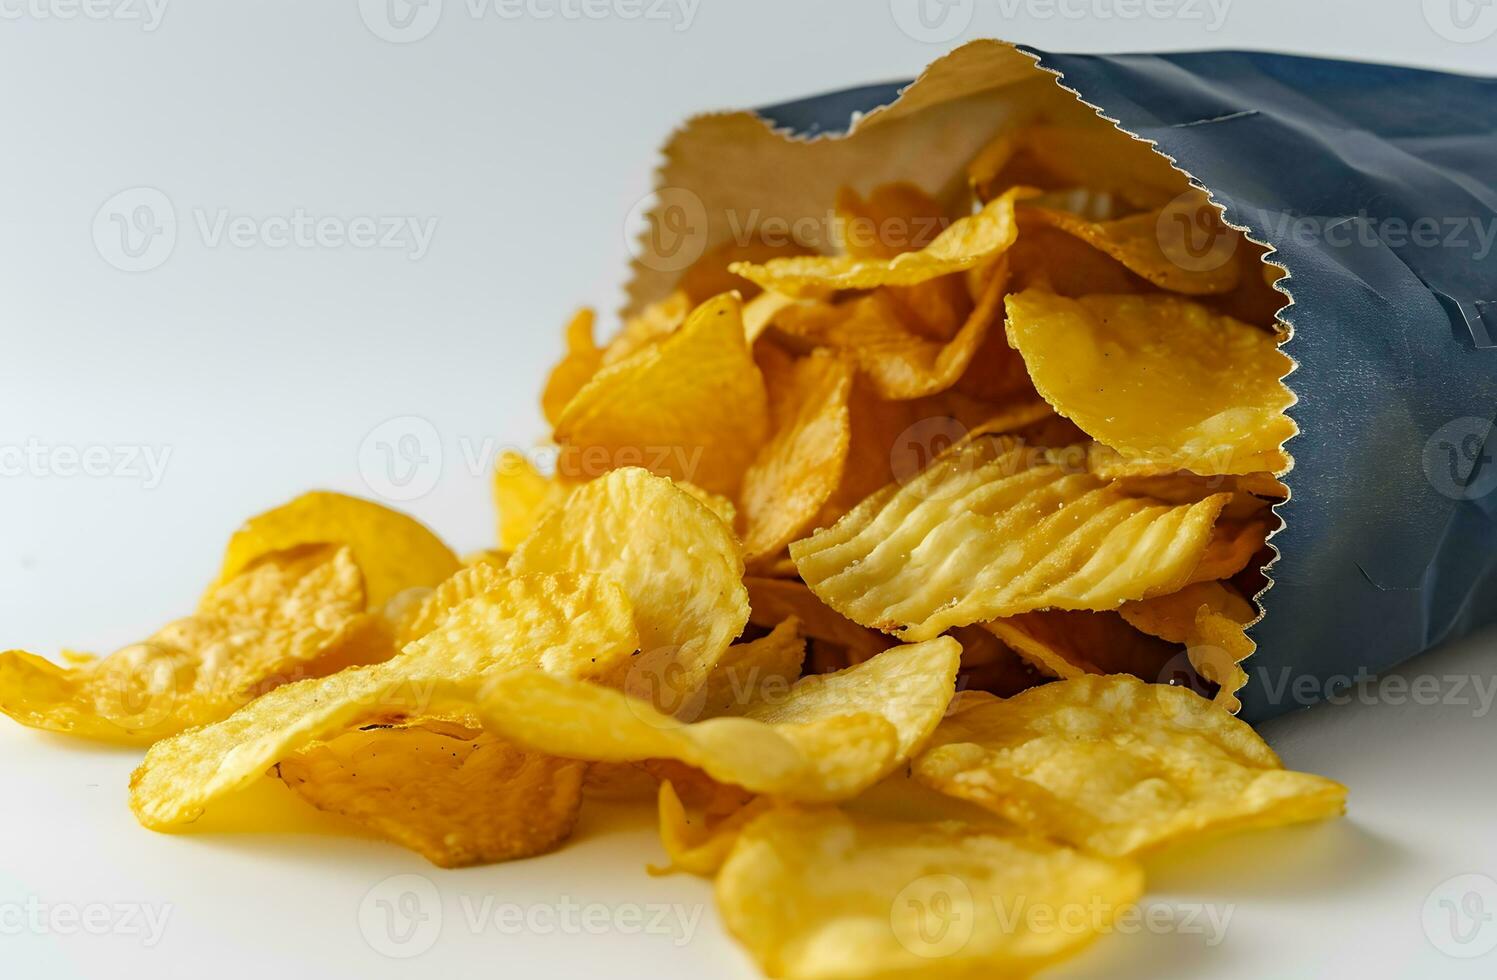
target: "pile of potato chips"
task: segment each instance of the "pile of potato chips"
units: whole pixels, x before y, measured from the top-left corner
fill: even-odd
[[[566,353],[543,388],[558,464],[544,475],[517,453],[500,458],[493,483],[500,518],[497,546],[462,561],[421,524],[369,501],[317,491],[250,520],[230,538],[220,574],[191,615],[104,659],[68,654],[64,667],[19,650],[0,655],[0,710],[34,728],[150,745],[130,785],[130,806],[145,827],[167,831],[268,774],[303,798],[448,867],[531,856],[563,844],[588,797],[655,799],[667,869],[714,877],[723,920],[770,976],[1022,975],[1077,951],[1138,902],[1145,886],[1138,856],[1185,838],[1340,814],[1343,786],[1290,770],[1234,715],[1266,564],[1294,427],[1271,268],[1161,156],[1098,122],[1094,127],[1038,124],[1000,136],[969,164],[969,186],[941,201],[909,183],[841,193],[837,255],[748,240],[713,249],[603,347],[585,310],[566,328]],[[873,815],[863,800],[873,791],[909,796],[902,820]],[[1009,921],[997,913],[1014,896],[1057,915]],[[928,918],[961,916],[959,942]]]

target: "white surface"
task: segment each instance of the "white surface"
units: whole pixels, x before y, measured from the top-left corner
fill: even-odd
[[[430,423],[416,479],[436,486],[405,505],[463,550],[491,537],[485,473],[497,447],[528,444],[541,430],[534,395],[574,305],[616,306],[625,262],[625,218],[649,185],[656,149],[674,124],[696,110],[767,103],[853,84],[909,76],[951,44],[985,34],[1070,50],[1259,47],[1490,71],[1497,38],[1457,43],[1445,2],[1231,2],[1188,5],[1177,16],[1122,19],[1108,0],[1062,3],[981,3],[958,38],[932,45],[900,32],[889,2],[703,2],[671,20],[624,19],[603,3],[604,20],[565,18],[579,0],[532,0],[520,17],[472,16],[467,0],[450,0],[424,39],[392,44],[368,29],[356,2],[169,3],[154,30],[143,30],[144,0],[82,9],[66,0],[0,2],[0,269],[0,447],[14,447],[0,482],[0,643],[36,650],[112,649],[190,607],[232,526],[247,515],[313,485],[369,494],[381,471],[358,461],[411,415]],[[640,873],[657,849],[647,819],[620,831],[595,811],[574,844],[546,859],[462,872],[438,872],[396,847],[345,836],[268,785],[259,794],[300,831],[156,836],[136,827],[123,801],[136,754],[72,744],[0,724],[0,974],[9,977],[348,976],[449,975],[752,976],[748,963],[721,934],[705,883]],[[1287,762],[1349,783],[1352,815],[1340,824],[1237,838],[1151,865],[1154,897],[1235,906],[1223,943],[1210,948],[1188,932],[1110,938],[1056,976],[1492,976],[1497,955],[1456,960],[1428,940],[1422,912],[1432,889],[1456,875],[1497,876],[1492,712],[1457,699],[1447,680],[1445,704],[1354,704],[1313,709],[1267,730]],[[298,211],[345,228],[358,216],[413,217],[436,229],[422,258],[384,248],[211,245],[198,219],[291,216]],[[119,192],[145,186],[166,195],[180,228],[171,256],[149,272],[121,273],[95,243],[94,217]],[[378,905],[408,872],[435,882],[443,927],[419,960],[390,959]],[[1425,657],[1404,672],[1492,680],[1496,635]],[[658,904],[678,903],[695,927],[629,934],[632,905],[649,921]],[[522,929],[472,924],[487,898],[534,910]],[[594,935],[562,926],[564,898],[618,924]],[[158,943],[148,944],[143,916],[114,906],[171,907]],[[70,452],[93,448],[104,475],[71,475]],[[1439,936],[1442,897],[1459,902],[1473,886],[1464,880],[1434,895],[1431,929]],[[1455,952],[1497,941],[1497,922],[1460,919],[1478,937]],[[159,482],[145,473],[146,451],[169,454]]]

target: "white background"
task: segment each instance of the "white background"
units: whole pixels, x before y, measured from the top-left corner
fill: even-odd
[[[658,147],[675,124],[696,111],[770,103],[843,86],[910,76],[955,42],[992,35],[1063,51],[1258,47],[1485,72],[1497,64],[1497,6],[1462,33],[1444,0],[1121,3],[1099,0],[957,3],[944,23],[902,32],[913,3],[536,1],[475,15],[468,0],[428,0],[404,34],[389,27],[384,0],[259,0],[251,2],[0,0],[0,446],[25,450],[0,459],[0,644],[51,654],[64,647],[107,652],[190,608],[236,521],[313,485],[367,494],[383,489],[377,443],[416,431],[418,498],[402,503],[463,551],[491,541],[486,468],[499,447],[530,445],[542,429],[534,401],[568,313],[585,302],[610,315],[620,301],[630,212],[649,188]],[[648,818],[592,811],[575,843],[551,858],[460,872],[436,872],[404,850],[351,836],[268,784],[256,790],[259,832],[157,836],[135,827],[123,797],[137,753],[78,745],[0,724],[0,974],[19,977],[335,975],[373,978],[442,971],[450,975],[752,976],[748,962],[720,933],[705,882],[644,877],[640,865],[657,854]],[[1401,673],[1440,676],[1445,704],[1419,705],[1388,688],[1368,703],[1320,707],[1266,728],[1289,765],[1329,774],[1351,786],[1351,815],[1339,824],[1267,833],[1176,853],[1149,866],[1155,897],[1236,907],[1220,945],[1185,932],[1109,938],[1055,976],[1493,976],[1497,957],[1453,958],[1497,943],[1497,921],[1460,919],[1472,942],[1431,941],[1474,888],[1497,915],[1497,882],[1440,884],[1455,875],[1497,876],[1495,722],[1469,683],[1492,684],[1496,635],[1426,656]],[[237,244],[211,238],[215,222],[247,216],[262,231],[299,212],[338,231],[364,217],[412,219],[433,230],[428,248]],[[670,902],[701,918],[690,934],[581,934],[542,916],[567,900],[608,910]],[[401,953],[435,942],[415,961],[392,959],[376,901],[403,890],[382,880],[407,872],[430,880],[424,929]],[[142,257],[150,270],[127,273],[112,210],[130,218],[143,193],[170,204],[177,240]],[[522,932],[468,922],[487,896],[540,910]],[[156,944],[112,906],[171,906]],[[94,904],[111,907],[97,936],[66,919]],[[44,924],[15,924],[43,904]]]

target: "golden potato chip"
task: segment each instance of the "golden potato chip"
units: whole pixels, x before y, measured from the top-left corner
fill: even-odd
[[[1190,188],[1186,177],[1147,143],[1106,125],[1037,124],[1017,133],[1001,134],[973,159],[968,168],[969,182],[980,200],[989,200],[1000,191],[1016,184],[1028,184],[1048,190],[1083,188],[1115,195],[1136,209],[1156,208]]]
[[[885,635],[858,625],[829,607],[803,583],[795,580],[747,576],[743,579],[750,601],[750,621],[761,627],[776,627],[786,619],[795,618],[806,636],[827,641],[845,648],[850,653],[850,663],[860,663],[891,646],[895,641]]]
[[[1073,420],[1093,438],[1130,457],[1165,463],[1203,475],[1284,471],[1290,462],[1281,445],[1297,430],[1284,411],[1295,399],[1282,382],[1292,363],[1276,346],[1275,336],[1178,297],[1161,295],[1066,298],[1032,290],[1007,296],[1008,339],[1020,352],[1041,395],[1061,414]]]
[[[799,621],[791,615],[766,635],[756,640],[730,645],[703,685],[699,711],[701,716],[708,717],[737,713],[742,707],[783,696],[800,676],[805,653],[805,642]]]
[[[1068,472],[1012,438],[983,436],[960,445],[902,486],[892,485],[869,498],[835,524],[791,545],[791,553],[807,585],[830,606],[857,623],[891,632],[907,640],[927,639],[951,627],[1042,609],[1113,609],[1125,601],[1178,590],[1197,566],[1227,494],[1179,507],[1128,493],[1085,472]]]
[[[522,858],[552,850],[571,834],[581,803],[582,763],[525,752],[487,734],[449,726],[419,725],[350,731],[281,760],[275,772],[297,794],[321,810],[338,813],[396,843],[415,851],[440,867],[456,867]]]
[[[210,802],[256,781],[271,765],[316,742],[324,742],[365,724],[394,724],[409,719],[447,719],[467,723],[473,718],[476,681],[488,674],[528,668],[593,678],[615,670],[639,647],[629,601],[617,586],[595,575],[515,575],[452,609],[441,625],[385,663],[349,669],[327,677],[300,681],[272,690],[219,721],[155,743],[131,779],[131,805],[142,825],[159,830],[194,820]]]
[[[346,544],[363,575],[369,609],[378,609],[404,589],[435,586],[459,568],[456,556],[429,529],[412,518],[368,500],[327,491],[313,491],[250,519],[234,533],[227,546],[217,584],[227,582],[257,558],[271,552],[314,543]]]
[[[736,261],[760,263],[776,258],[804,254],[808,249],[794,240],[770,242],[757,238],[746,241],[731,240],[709,249],[682,273],[675,287],[694,306],[722,293],[738,290],[747,301],[756,298],[758,287],[729,270]]]
[[[690,481],[713,493],[733,494],[768,433],[768,410],[763,380],[745,341],[739,298],[732,293],[713,298],[695,309],[679,329],[657,343],[600,370],[570,402],[555,426],[555,440],[564,446],[557,473],[567,479],[589,479],[625,466],[642,466],[656,473]]]
[[[1276,755],[1247,725],[1185,688],[1147,683],[1125,675],[1087,676],[1046,684],[1008,699],[982,703],[947,717],[913,767],[917,778],[938,790],[980,805],[1027,829],[1106,855],[1132,855],[1184,837],[1317,819],[1342,813],[1346,787],[1322,777],[1284,770]]]
[[[684,291],[678,289],[664,299],[646,306],[639,314],[626,320],[619,334],[604,348],[601,366],[610,366],[654,344],[680,327],[690,313],[698,304]]]
[[[1237,232],[1221,223],[1219,214],[1202,191],[1191,191],[1160,209],[1111,220],[1092,220],[1072,212],[1029,203],[1018,207],[1019,225],[1041,225],[1065,232],[1117,261],[1132,272],[1165,290],[1194,295],[1227,293],[1237,287],[1243,268],[1232,256],[1241,240]],[[1211,251],[1200,256],[1182,251],[1182,242],[1169,232],[1169,222],[1178,217],[1211,223],[1197,232],[1208,237]]]
[[[513,554],[507,567],[513,573],[586,571],[606,575],[619,583],[632,604],[639,632],[642,653],[629,664],[628,689],[669,711],[696,691],[749,618],[748,595],[742,583],[744,565],[740,547],[730,528],[703,504],[669,480],[632,468],[615,471],[575,491],[564,506],[550,513]]]
[[[1265,544],[1269,526],[1265,521],[1252,520],[1244,522],[1223,521],[1215,527],[1211,541],[1190,578],[1190,582],[1201,582],[1228,578],[1243,570]]]
[[[766,376],[773,412],[772,435],[746,472],[739,497],[745,522],[744,549],[749,561],[773,557],[808,526],[840,483],[850,441],[849,400],[853,374],[850,364],[836,357],[821,353],[786,363],[774,358],[764,363],[774,365]]]
[[[489,562],[480,562],[461,569],[422,598],[421,602],[400,622],[396,635],[396,649],[404,649],[407,644],[425,636],[444,623],[453,609],[469,599],[487,592],[511,577],[506,570]]]
[[[984,627],[1043,672],[1053,677],[1068,678],[1088,674],[1128,673],[1151,681],[1159,680],[1165,668],[1180,651],[1179,646],[1137,629],[1114,612],[1042,610],[982,623]]]
[[[954,221],[923,248],[885,258],[855,255],[786,257],[771,260],[763,264],[735,263],[730,269],[766,289],[797,296],[824,289],[870,289],[881,286],[908,286],[953,273],[962,272],[1005,251],[1017,237],[1014,203],[1032,192],[1017,187],[992,200],[977,213]]]
[[[72,658],[72,666],[62,667],[20,650],[0,654],[0,710],[24,725],[78,736],[144,743],[228,716],[239,706],[278,684],[339,669],[350,662],[349,650],[366,627],[364,582],[348,548],[311,545],[266,555],[204,596],[196,614],[170,623],[148,639],[99,660]]]
[[[779,808],[759,816],[742,829],[716,880],[716,900],[725,924],[770,976],[792,978],[924,977],[1023,977],[1080,949],[1106,931],[1117,916],[1134,913],[1145,883],[1142,870],[1131,862],[1090,856],[1043,840],[1012,835],[997,826],[948,821],[914,822],[885,820],[828,809]]]
[[[512,552],[529,534],[544,515],[562,503],[576,486],[578,482],[543,476],[522,454],[505,450],[496,460],[492,489],[498,521],[498,540],[501,549]]]
[[[1023,291],[1033,288],[1069,297],[1097,294],[1121,294],[1153,291],[1150,283],[1104,252],[1058,229],[1031,223],[1008,253],[1011,273],[1011,291]]]
[[[705,815],[692,819],[671,782],[667,780],[660,783],[658,795],[659,833],[670,863],[665,866],[649,866],[651,875],[661,875],[679,871],[709,877],[717,872],[733,847],[742,828],[759,815],[772,807],[772,803],[767,797],[756,797],[727,815],[714,820]]]
[[[1247,674],[1239,664],[1254,652],[1256,646],[1243,629],[1258,618],[1257,611],[1251,603],[1231,587],[1216,581],[1192,583],[1177,592],[1126,604],[1118,609],[1121,616],[1139,630],[1187,646],[1189,659],[1196,672],[1219,686],[1214,701],[1225,710],[1235,714],[1241,706],[1236,694],[1247,682]]]
[[[926,739],[952,696],[960,649],[955,641],[943,638],[926,643],[888,650],[869,661],[838,673],[805,677],[774,697],[763,687],[750,692],[760,697],[727,714],[688,724],[654,710],[647,702],[599,685],[523,673],[495,677],[483,694],[484,723],[491,731],[533,750],[564,757],[609,762],[673,759],[700,769],[716,781],[793,800],[824,801],[850,798],[898,766]]]
[[[603,353],[594,340],[594,315],[592,310],[583,308],[576,313],[566,327],[565,334],[566,351],[562,359],[551,371],[542,394],[541,403],[545,419],[554,426],[566,406],[601,367]]]

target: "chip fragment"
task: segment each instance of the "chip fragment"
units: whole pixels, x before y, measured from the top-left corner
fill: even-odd
[[[501,549],[511,552],[525,539],[544,515],[563,503],[578,482],[543,475],[522,454],[506,450],[496,458],[492,489],[498,524],[498,542]]]
[[[984,627],[1043,672],[1053,677],[1066,678],[1090,674],[1128,673],[1148,680],[1159,680],[1163,670],[1180,651],[1177,645],[1136,629],[1115,612],[1041,610],[983,623]]]
[[[568,404],[555,425],[555,439],[563,448],[557,471],[566,478],[587,480],[623,466],[640,466],[662,475],[690,481],[713,493],[733,494],[768,432],[768,410],[763,379],[748,349],[741,317],[741,303],[735,293],[715,297],[695,309],[678,330],[598,372]]]
[[[1196,673],[1219,686],[1214,701],[1229,713],[1236,713],[1241,707],[1236,693],[1249,680],[1240,663],[1254,652],[1256,646],[1243,629],[1259,617],[1254,605],[1231,587],[1216,580],[1193,583],[1174,593],[1125,604],[1118,610],[1121,616],[1139,630],[1185,646]]]
[[[585,308],[578,311],[569,322],[564,333],[566,348],[563,358],[553,368],[547,379],[541,398],[542,410],[547,421],[554,425],[570,401],[602,366],[603,353],[594,340],[594,312]]]
[[[1000,827],[951,821],[921,822],[891,821],[826,809],[779,808],[759,816],[742,829],[716,880],[716,900],[724,922],[770,976],[821,980],[868,977],[1021,977],[1079,950],[1107,930],[1116,916],[1132,911],[1143,890],[1144,873],[1132,862],[1090,856],[1043,840],[1011,835]]]
[[[1338,815],[1343,811],[1346,787],[1322,777],[1285,770],[1274,753],[1250,727],[1186,688],[1148,683],[1125,675],[1087,676],[1045,684],[1010,698],[977,703],[945,719],[912,768],[917,778],[939,791],[976,803],[1027,829],[1105,855],[1128,855],[1149,850],[1178,839],[1253,827],[1268,827]]]
[[[1197,565],[1227,494],[1184,505],[1172,505],[1124,491],[1085,472],[1069,472],[1013,438],[984,436],[971,440],[942,457],[903,486],[893,485],[873,495],[835,524],[791,545],[791,553],[806,584],[826,603],[853,621],[912,640],[928,639],[950,627],[1011,616],[1039,609],[1114,609],[1123,602],[1179,589]]]
[[[1085,296],[1076,300],[1030,289],[1007,297],[1008,340],[1019,350],[1040,394],[1061,414],[1071,419],[1092,437],[1124,454],[1204,475],[1286,471],[1290,462],[1282,444],[1297,431],[1285,411],[1295,400],[1281,380],[1292,367],[1271,333],[1219,314],[1191,301],[1168,295]]]
[[[357,660],[372,620],[364,614],[364,581],[349,549],[311,545],[268,554],[204,595],[196,614],[170,623],[148,639],[99,660],[80,660],[64,668],[20,650],[0,654],[0,710],[23,724],[52,731],[100,739],[147,743],[222,718],[263,692],[285,682],[330,672]]]

